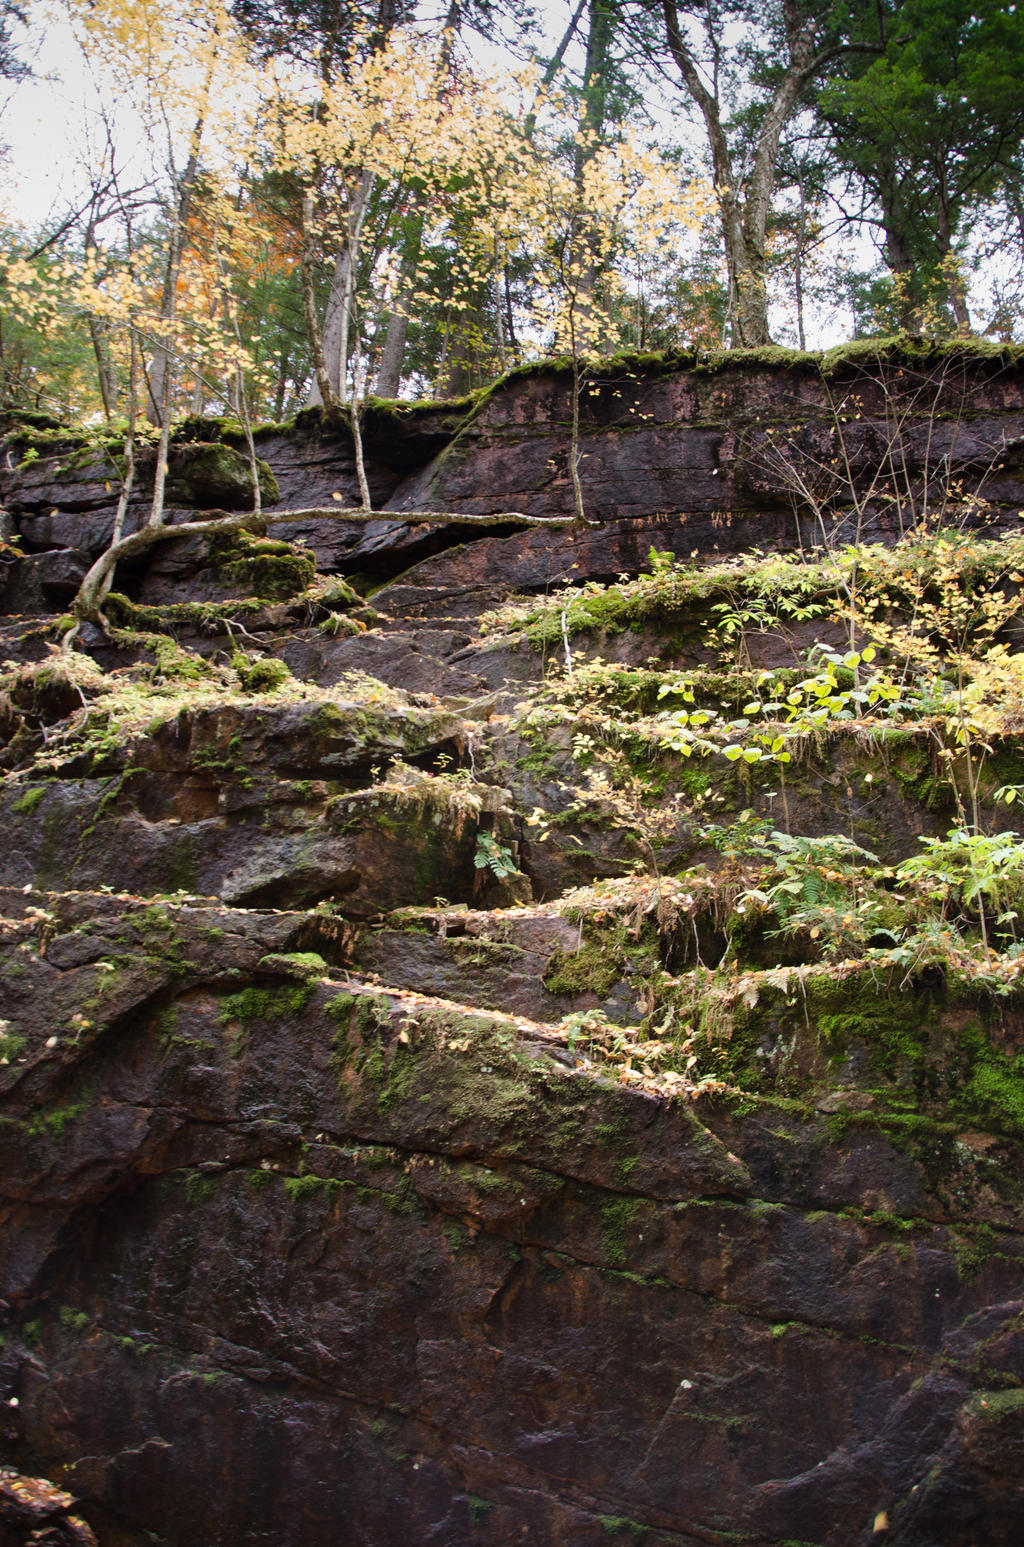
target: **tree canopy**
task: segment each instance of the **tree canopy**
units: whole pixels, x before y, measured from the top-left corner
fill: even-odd
[[[5,404],[68,415],[117,417],[136,398],[155,423],[187,410],[279,417],[306,402],[357,403],[369,392],[444,395],[470,390],[532,355],[835,339],[839,330],[994,331],[1015,338],[1021,271],[1024,20],[994,0],[906,0],[905,4],[799,0],[568,0],[545,33],[515,0],[456,0],[433,10],[410,0],[168,0],[63,0],[62,13],[94,73],[104,133],[73,172],[74,192],[40,229],[7,208],[0,249],[6,295],[0,313],[0,390]],[[0,73],[22,72],[22,10],[10,0],[0,8]],[[148,147],[142,172],[124,148],[129,135]],[[852,319],[837,298],[857,295]]]

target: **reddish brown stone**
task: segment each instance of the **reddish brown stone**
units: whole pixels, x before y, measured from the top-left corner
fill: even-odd
[[[885,450],[894,379],[855,365],[824,383],[810,363],[686,362],[675,369],[609,366],[589,379],[583,405],[584,495],[597,528],[519,531],[311,521],[304,532],[321,566],[383,580],[381,628],[331,638],[312,599],[247,611],[245,646],[284,657],[297,675],[338,691],[334,702],[237,700],[182,715],[87,753],[65,734],[87,706],[60,673],[38,689],[14,677],[1,711],[5,766],[0,908],[0,1374],[0,1543],[127,1547],[595,1547],[640,1540],[648,1546],[1015,1547],[1020,1533],[1024,1149],[1011,1105],[964,1104],[971,1049],[984,1045],[1012,1073],[1024,1022],[1012,995],[992,1007],[923,972],[889,988],[865,969],[827,1014],[780,990],[708,1054],[731,1087],[693,1101],[627,1085],[589,1042],[580,1012],[601,1010],[628,1044],[662,975],[737,951],[712,890],[657,931],[643,907],[584,920],[571,902],[511,905],[650,863],[653,852],[608,805],[581,806],[571,721],[536,742],[516,705],[542,681],[544,650],[474,638],[479,608],[506,595],[643,569],[651,546],[686,558],[796,541],[789,490],[768,475],[775,428],[795,455],[822,456],[832,427],[826,391],[858,397],[846,447],[865,474]],[[371,410],[365,428],[371,483],[380,504],[567,512],[567,374],[516,376],[475,408]],[[40,614],[3,626],[3,654],[30,665],[49,654],[46,614],[108,533],[113,503],[100,465],[71,467],[73,445],[0,475],[31,558],[13,569],[4,604]],[[925,440],[979,477],[998,437],[1000,462],[986,482],[1004,526],[1023,502],[1021,372],[944,356],[920,393],[907,456],[916,477]],[[952,820],[896,777],[866,784],[857,746],[823,737],[787,788],[787,820],[802,834],[849,829],[891,859]],[[288,505],[354,498],[348,431],[315,416],[260,440]],[[701,605],[573,640],[574,659],[714,667],[722,648]],[[140,594],[182,601],[209,583],[206,548],[186,538],[121,580]],[[656,856],[661,874],[704,859],[718,864],[685,802]],[[754,664],[785,664],[829,629],[815,624],[749,639]],[[156,657],[94,628],[78,640],[108,671]],[[174,624],[183,642],[230,656],[242,635],[197,617]],[[774,819],[777,782],[754,769],[728,799]],[[746,960],[779,960],[769,917],[743,937]],[[415,768],[405,793],[383,792],[380,775],[395,758]],[[521,871],[494,877],[481,836],[499,844]],[[353,692],[348,671],[369,671],[401,692]],[[865,535],[893,537],[892,511],[867,511]],[[784,947],[806,965],[819,949],[809,936]],[[898,1047],[908,1006],[919,1053]]]

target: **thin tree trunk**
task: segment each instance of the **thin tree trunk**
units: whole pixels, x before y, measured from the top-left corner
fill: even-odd
[[[177,311],[177,289],[193,195],[197,178],[199,157],[205,124],[201,113],[193,127],[186,166],[178,187],[178,198],[173,215],[159,316],[168,324],[166,338],[157,342],[154,348],[148,379],[149,399],[148,416],[151,423],[162,426],[169,417],[172,395],[175,357],[172,334]],[[211,58],[206,77],[204,96],[209,92],[215,60]]]
[[[102,322],[91,313],[88,318],[88,328],[97,366],[97,376],[105,418],[109,423],[114,416],[117,400],[117,388],[109,353],[109,349]]]
[[[225,318],[230,324],[238,354],[232,389],[232,403],[237,416],[242,424],[248,452],[253,502],[253,515],[258,518],[262,513],[262,493],[251,419],[241,360],[244,352],[237,310],[230,291],[227,270],[224,261],[217,232],[215,227],[213,245],[221,285],[222,301]]]
[[[369,513],[372,509],[372,501],[365,466],[362,435],[362,418],[364,407],[364,393],[365,381],[360,366],[360,336],[357,328],[353,351],[353,391],[347,403],[348,415],[352,436],[355,467],[362,511]]]
[[[803,253],[806,230],[806,210],[803,179],[802,175],[798,175],[798,212],[794,264],[794,283],[797,323],[798,347],[802,352],[806,349],[804,317]]]
[[[302,256],[301,261],[301,284],[304,314],[314,373],[314,383],[317,389],[317,401],[330,408],[338,408],[338,400],[332,384],[325,357],[324,344],[317,313],[314,284],[314,262],[312,216],[312,195],[304,190],[301,203]]]
[[[165,497],[171,427],[171,416],[168,404],[160,430],[160,434],[157,445],[152,502],[148,524],[153,527],[162,526],[165,520]]]
[[[507,264],[502,269],[503,289],[503,295],[507,335],[512,354],[514,364],[519,365],[521,358],[521,350],[515,332],[513,309]]]
[[[128,507],[133,489],[135,472],[135,461],[134,452],[136,423],[138,412],[139,353],[136,333],[133,325],[130,335],[128,427],[124,447],[125,465],[112,532],[111,547],[116,547],[121,540]],[[111,566],[101,581],[97,593],[98,601],[101,605],[111,587],[115,569]]]
[[[361,423],[364,403],[354,398],[348,405],[349,420],[352,432],[355,466],[362,510],[368,513],[372,511],[372,501],[365,466]]]
[[[349,367],[349,345],[362,230],[368,210],[374,179],[373,172],[365,170],[359,175],[353,195],[351,207],[346,217],[343,248],[336,261],[326,308],[322,336],[322,351],[328,376],[335,398],[343,404],[347,401],[347,382]],[[317,372],[308,399],[308,407],[328,402]],[[310,200],[309,216],[312,220],[312,204]]]
[[[282,421],[287,391],[288,374],[290,369],[290,353],[286,350],[280,357],[275,388],[274,405],[274,419],[278,422]]]
[[[447,364],[451,325],[450,306],[446,310],[442,339],[441,349],[436,372],[434,388],[434,398],[440,398],[442,393],[442,385]]]
[[[569,322],[572,359],[572,387],[570,465],[574,502],[574,509],[577,520],[582,523],[586,521],[582,487],[579,473],[580,455],[580,412],[581,380],[580,361],[575,324],[575,311],[576,297],[572,296],[569,306]]]
[[[508,356],[503,307],[502,286],[503,268],[501,264],[496,241],[495,243],[495,262],[491,277],[495,314],[499,354],[500,371],[503,376],[508,368]]]
[[[117,384],[111,361],[107,335],[110,329],[94,314],[89,312],[87,320],[90,337],[97,366],[97,377],[106,420],[110,422],[116,412],[117,400]],[[91,218],[85,237],[85,249],[87,260],[95,258],[96,250],[94,225]]]

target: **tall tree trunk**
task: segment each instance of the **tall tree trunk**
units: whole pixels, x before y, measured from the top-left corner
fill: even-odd
[[[124,448],[124,470],[112,532],[110,546],[114,546],[122,539],[124,525],[133,490],[135,473],[135,436],[138,411],[139,349],[134,325],[130,332],[130,348],[128,398],[128,426]],[[100,605],[111,589],[114,577],[114,568],[110,567],[101,580],[97,595],[97,601]]]
[[[97,367],[97,376],[105,417],[108,423],[115,415],[117,404],[117,383],[110,356],[107,331],[102,320],[89,313],[88,320],[88,327]]]
[[[97,368],[97,377],[106,420],[110,422],[117,409],[117,382],[110,355],[108,338],[110,325],[93,313],[87,315],[87,323]],[[84,238],[84,245],[87,262],[95,260],[97,253],[95,227],[91,215]]]
[[[731,342],[733,347],[757,347],[772,342],[768,325],[765,250],[765,232],[752,229],[736,189],[731,186],[719,186],[717,190],[722,227],[725,244],[732,308]]]
[[[959,265],[954,254],[950,253],[944,266],[947,296],[959,332],[973,335],[974,331],[967,300],[967,291]]]
[[[675,0],[662,0],[668,46],[688,92],[702,114],[711,152],[713,173],[728,272],[731,307],[731,342],[734,348],[771,342],[768,327],[764,256],[764,226],[758,231],[758,216],[762,206],[770,197],[772,162],[761,166],[757,178],[758,198],[752,201],[737,178],[716,95],[705,87],[682,32]],[[750,176],[754,177],[758,164],[756,160]]]
[[[885,44],[832,42],[815,51],[813,8],[805,9],[794,0],[783,0],[779,7],[786,47],[778,61],[779,73],[759,123],[752,156],[742,174],[736,170],[721,115],[716,71],[711,91],[704,83],[680,23],[676,0],[662,0],[668,48],[691,98],[702,114],[710,148],[733,306],[731,344],[737,348],[771,343],[767,317],[766,234],[783,127],[795,110],[802,91],[830,60],[847,51],[881,53]],[[717,49],[721,39],[708,18],[708,35]]]
[[[347,333],[347,297],[349,293],[350,257],[347,248],[336,257],[325,307],[322,327],[317,323],[320,354],[330,387],[330,397],[340,399],[340,371],[343,348],[343,333]],[[307,310],[307,330],[313,356],[314,374],[305,406],[318,406],[330,400],[324,389],[312,334],[309,330],[309,315]],[[311,255],[314,244],[311,237],[309,246]]]
[[[279,423],[283,418],[287,392],[288,378],[291,366],[290,350],[285,349],[279,359],[275,389],[273,417]]]
[[[943,187],[940,191],[937,213],[937,225],[942,272],[948,301],[959,332],[969,334],[973,332],[967,301],[967,294],[959,264],[953,248],[954,234],[948,201]]]
[[[400,303],[389,315],[376,385],[376,394],[382,398],[396,398],[399,393],[408,333],[409,317],[401,298],[405,292],[405,286],[400,295]]]
[[[803,257],[807,226],[803,171],[799,167],[797,180],[798,198],[798,207],[794,263],[794,287],[796,310],[798,346],[801,351],[806,349],[804,318],[805,303],[804,288]]]
[[[574,175],[577,191],[582,199],[587,163],[601,143],[605,132],[614,19],[609,0],[589,0],[589,16],[579,128],[574,160]],[[594,294],[599,275],[602,233],[596,220],[588,219],[582,222],[571,253],[571,265],[576,279],[573,299],[575,348],[594,348],[598,342],[594,303]]]
[[[336,260],[326,307],[321,337],[324,362],[334,397],[342,403],[346,403],[348,394],[349,349],[363,225],[368,211],[374,180],[373,172],[365,169],[356,180],[350,207],[346,214],[342,249]],[[307,406],[328,402],[316,371]],[[312,223],[312,203],[310,199],[309,218]]]
[[[502,271],[503,307],[504,305],[506,335],[511,352],[514,365],[518,366],[521,362],[521,350],[515,331],[514,315],[508,268],[505,264]]]
[[[417,194],[405,240],[397,293],[387,319],[384,342],[376,385],[376,393],[382,398],[396,398],[399,392],[406,348],[411,306],[416,286],[415,282],[425,220],[422,196]]]
[[[315,262],[312,211],[312,195],[304,190],[301,202],[302,257],[300,266],[303,309],[313,366],[316,391],[316,402],[335,409],[339,404],[332,384],[325,356],[324,343],[317,312],[314,284],[314,266]],[[313,401],[312,391],[309,401]]]
[[[148,417],[152,423],[163,427],[168,420],[171,410],[175,354],[172,337],[177,308],[177,286],[187,233],[187,226],[198,173],[199,158],[205,126],[205,111],[201,109],[193,125],[185,169],[178,184],[176,203],[174,207],[161,302],[160,316],[168,323],[167,337],[155,344],[148,377]],[[217,55],[215,49],[209,56],[200,101],[207,102],[212,84]]]
[[[193,134],[193,144],[178,191],[178,199],[172,223],[159,317],[167,324],[167,336],[154,344],[148,378],[148,399],[147,416],[152,424],[161,425],[170,413],[175,365],[175,351],[171,336],[177,312],[177,286],[184,251],[186,231],[198,169],[198,152],[203,126],[200,119]]]
[[[882,175],[879,190],[884,238],[883,250],[886,264],[893,276],[895,307],[901,331],[912,334],[920,332],[922,327],[921,298],[913,252],[899,189],[898,175],[894,171],[889,175]]]
[[[436,400],[441,398],[447,365],[451,328],[450,306],[446,308],[440,352],[435,375],[433,395]]]
[[[496,325],[500,371],[503,376],[508,369],[508,350],[503,302],[503,278],[504,270],[495,242],[495,262],[491,277]]]

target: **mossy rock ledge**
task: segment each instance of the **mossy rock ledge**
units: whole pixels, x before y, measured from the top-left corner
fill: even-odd
[[[1013,823],[1024,789],[1024,741],[1013,706],[1021,642],[1024,372],[1013,351],[893,340],[829,355],[618,357],[586,368],[581,406],[588,527],[513,528],[502,514],[568,515],[569,373],[558,362],[514,373],[471,401],[368,407],[365,452],[378,520],[279,519],[290,509],[357,503],[350,431],[316,412],[255,432],[267,529],[199,542],[186,533],[192,511],[245,509],[252,490],[245,439],[230,421],[187,421],[175,440],[170,485],[182,533],[119,571],[103,629],[70,630],[74,577],[108,540],[116,451],[47,421],[7,422],[0,489],[11,527],[0,590],[0,1340],[0,1539],[73,1547],[509,1547],[644,1543],[646,1547],[1011,1547],[1024,1521],[1024,925],[1024,849]],[[794,507],[792,473],[839,436],[853,477],[815,512]],[[960,492],[980,466],[985,488],[942,527],[925,522],[915,479],[943,467]],[[901,507],[863,494],[898,448],[911,471]],[[454,508],[496,518],[475,528],[403,522],[401,512]],[[830,418],[837,390],[857,394],[860,418]],[[903,393],[900,449],[884,439],[895,393]],[[928,650],[898,670],[928,619]],[[851,591],[873,606],[850,623]]]

